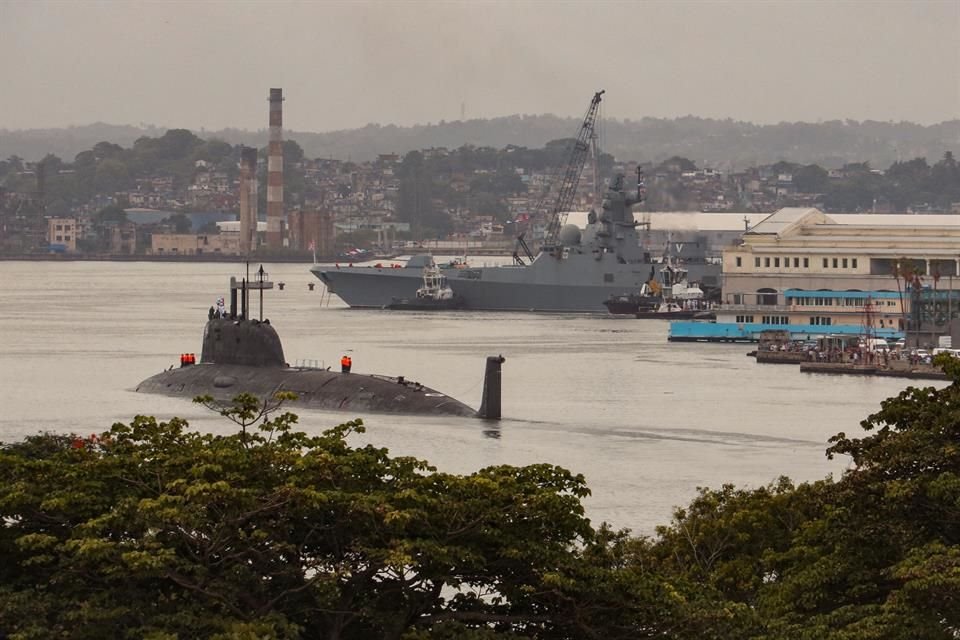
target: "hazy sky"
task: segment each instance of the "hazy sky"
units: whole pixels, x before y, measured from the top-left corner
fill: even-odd
[[[0,128],[27,128],[100,122],[216,129],[227,127],[258,129],[266,127],[268,89],[279,85],[285,92],[285,128],[322,132],[377,123],[411,124],[460,119],[463,104],[467,118],[546,113],[580,116],[594,91],[605,88],[604,115],[621,118],[692,115],[764,122],[845,118],[913,121],[927,124],[960,117],[960,0],[860,1],[805,1],[541,2],[501,1],[423,2],[408,0],[373,2],[177,2],[0,0]]]

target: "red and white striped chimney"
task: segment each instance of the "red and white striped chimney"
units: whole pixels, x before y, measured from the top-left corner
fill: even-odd
[[[269,99],[269,136],[268,159],[267,194],[267,220],[266,243],[269,250],[276,250],[282,248],[283,192],[283,160],[282,137],[282,88],[271,88]]]

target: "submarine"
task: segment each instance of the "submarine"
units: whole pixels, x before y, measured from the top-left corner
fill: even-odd
[[[135,392],[192,398],[207,395],[224,404],[243,392],[266,399],[281,391],[294,393],[297,397],[291,404],[326,410],[347,411],[354,413],[386,413],[420,415],[474,417],[497,421],[501,416],[501,366],[505,359],[500,355],[487,357],[481,405],[479,410],[436,390],[401,376],[362,374],[311,367],[291,367],[286,363],[280,337],[269,320],[247,319],[248,297],[250,288],[260,289],[262,314],[262,291],[273,286],[262,279],[257,282],[238,281],[231,277],[231,303],[229,313],[211,310],[204,329],[200,362],[194,364],[192,357],[181,357],[181,365],[159,373],[141,382]],[[237,291],[242,295],[242,311],[237,313]]]

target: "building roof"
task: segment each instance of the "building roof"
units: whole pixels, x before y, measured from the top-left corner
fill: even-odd
[[[639,222],[649,221],[651,230],[684,230],[721,232],[726,231],[744,233],[745,217],[753,233],[767,233],[756,228],[762,223],[771,222],[763,229],[771,229],[774,222],[782,222],[789,214],[772,219],[783,212],[804,212],[819,211],[814,208],[786,208],[775,213],[735,212],[705,212],[693,211],[671,212],[634,212],[634,219]],[[882,214],[863,213],[859,214],[834,214],[824,215],[824,222],[837,224],[845,227],[859,225],[869,227],[960,227],[960,215],[940,214]],[[588,212],[570,212],[566,221],[582,228],[586,226]]]
[[[816,208],[801,208],[787,207],[771,214],[758,224],[748,230],[746,234],[767,234],[781,236],[785,235],[805,225],[836,223]]]

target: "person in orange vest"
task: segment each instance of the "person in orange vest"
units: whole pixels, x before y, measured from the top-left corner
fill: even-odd
[[[341,359],[341,369],[343,373],[349,373],[351,369],[352,365],[352,360],[349,356],[345,354]]]

